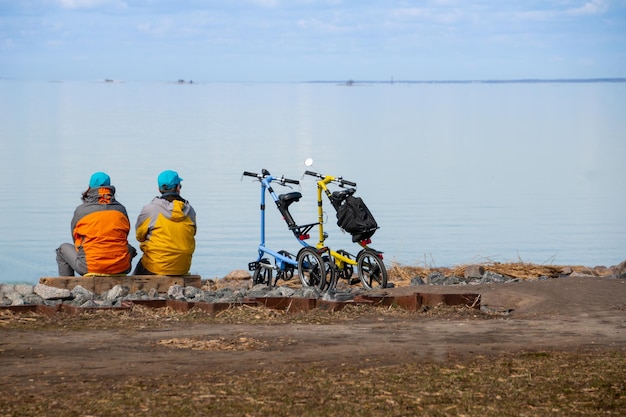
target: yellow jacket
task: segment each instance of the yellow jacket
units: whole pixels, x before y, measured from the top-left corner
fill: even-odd
[[[136,225],[136,237],[139,242],[143,255],[141,262],[146,269],[155,274],[164,275],[183,275],[189,272],[195,247],[196,219],[196,213],[188,201],[178,196],[171,202],[161,197],[155,197],[150,204],[143,207],[138,217]]]

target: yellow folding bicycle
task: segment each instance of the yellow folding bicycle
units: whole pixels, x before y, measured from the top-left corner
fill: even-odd
[[[357,184],[339,177],[321,174],[317,172],[306,170],[305,174],[316,178],[317,190],[318,220],[319,237],[317,245],[318,249],[325,248],[325,241],[329,236],[324,230],[323,193],[327,197],[337,214],[337,223],[340,228],[352,236],[352,241],[360,245],[360,251],[354,255],[345,250],[328,250],[334,262],[335,273],[332,281],[325,284],[330,288],[334,289],[339,279],[346,279],[350,285],[360,281],[366,289],[384,288],[388,286],[388,274],[383,261],[383,253],[368,246],[371,242],[371,237],[379,227],[374,218],[360,198],[354,196]],[[334,184],[338,186],[340,190],[331,191],[327,185]],[[306,160],[307,167],[312,164],[311,160]],[[358,277],[353,279],[355,267]]]

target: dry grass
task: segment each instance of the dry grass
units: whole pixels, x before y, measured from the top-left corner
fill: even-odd
[[[156,373],[139,377],[131,369],[125,377],[101,375],[96,377],[86,374],[79,378],[59,378],[44,372],[33,382],[0,385],[0,416],[146,416],[310,416],[321,417],[347,415],[376,417],[425,415],[432,416],[620,416],[626,413],[626,352],[617,348],[595,351],[528,351],[496,356],[450,357],[441,362],[407,361],[400,365],[378,366],[367,360],[329,365],[305,363],[277,363],[270,369],[231,372],[220,370],[176,374]],[[50,317],[34,313],[17,314],[0,310],[0,328],[41,331],[104,330],[113,328],[138,329],[199,323],[280,325],[286,323],[309,325],[344,323],[370,317],[393,317],[414,319],[416,315],[477,320],[491,318],[477,310],[458,307],[442,307],[423,312],[411,312],[396,308],[375,308],[355,305],[333,313],[314,310],[295,314],[258,307],[237,306],[212,315],[196,310],[181,313],[168,308],[153,309],[135,305],[131,310],[118,311],[104,310],[76,315],[60,314]],[[216,351],[263,350],[263,342],[249,337],[226,338],[219,337],[211,340],[188,338],[161,339],[159,343],[172,349]],[[487,270],[522,279],[532,279],[561,273],[563,267],[519,263],[505,264],[489,263],[481,264]],[[463,276],[466,266],[451,268],[409,267],[393,264],[389,270],[392,281],[407,285],[414,276],[425,277],[432,272]],[[573,270],[588,271],[580,267],[569,267]]]
[[[155,416],[316,416],[411,416],[416,415],[439,416],[619,416],[626,410],[626,355],[618,351],[602,353],[584,352],[575,353],[542,351],[507,355],[494,358],[478,357],[468,362],[452,358],[444,363],[412,363],[382,367],[345,365],[332,367],[287,365],[273,369],[232,372],[220,371],[146,377],[130,376],[124,379],[72,380],[11,387],[11,395],[0,396],[0,416]]]
[[[556,278],[563,274],[568,274],[574,272],[580,272],[592,275],[601,275],[609,270],[582,266],[544,265],[520,261],[503,263],[488,261],[470,264],[464,264],[451,267],[442,267],[411,265],[404,265],[394,261],[389,265],[387,265],[389,281],[398,286],[408,286],[413,278],[418,276],[424,279],[434,272],[438,272],[448,277],[452,276],[463,277],[468,266],[479,266],[486,270],[513,278],[524,279],[536,279],[543,276],[550,278]],[[244,284],[247,280],[242,277],[228,277],[224,279],[207,281],[206,290],[215,290],[226,287],[235,288]],[[302,287],[297,276],[288,281],[280,281],[279,285],[286,286],[297,289]],[[361,283],[356,283],[353,287],[359,287]]]
[[[427,278],[432,272],[439,272],[446,276],[454,276],[463,277],[468,266],[479,266],[488,271],[519,279],[536,279],[543,276],[550,278],[555,278],[564,273],[578,272],[582,272],[597,276],[598,273],[589,267],[581,266],[573,266],[543,265],[519,261],[506,263],[492,262],[485,262],[474,264],[467,264],[450,267],[408,266],[393,262],[388,270],[390,280],[399,286],[408,285],[413,277]]]
[[[434,317],[484,319],[495,318],[487,313],[465,306],[441,306],[417,312],[406,310],[395,306],[389,307],[373,307],[365,305],[349,305],[339,311],[332,312],[316,309],[304,312],[290,313],[280,310],[242,305],[235,305],[214,315],[195,309],[185,312],[178,312],[168,307],[160,308],[153,308],[137,305],[131,309],[121,310],[96,310],[79,314],[59,313],[51,317],[35,312],[16,313],[0,309],[0,329],[46,330],[98,330],[140,328],[160,328],[172,325],[203,323],[249,325],[270,325],[293,324],[325,325],[349,322],[358,319],[393,317],[397,318]]]

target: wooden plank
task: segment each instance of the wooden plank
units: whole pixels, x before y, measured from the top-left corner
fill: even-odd
[[[120,285],[128,287],[130,292],[132,293],[142,290],[156,289],[158,293],[166,293],[170,287],[174,285],[186,286],[201,288],[201,276],[197,275],[174,276],[152,275],[131,275],[127,276],[89,276],[85,277],[81,276],[65,277],[41,277],[39,283],[48,286],[70,290],[79,285],[92,292],[100,294],[109,290],[116,285]]]
[[[267,308],[278,310],[283,310],[289,313],[304,312],[314,309],[316,306],[317,299],[306,298],[273,297],[255,297],[243,300],[246,301],[256,302],[258,305],[262,305]]]

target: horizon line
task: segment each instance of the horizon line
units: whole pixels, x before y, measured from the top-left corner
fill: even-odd
[[[312,80],[306,82],[313,83],[344,83],[348,84],[361,83],[388,83],[392,84],[397,83],[480,83],[557,83],[578,83],[601,82],[626,82],[626,77],[596,77],[592,78],[530,78],[508,79],[484,79],[438,80],[397,80],[393,78],[389,80],[356,80],[352,79],[344,80]]]
[[[188,84],[213,83],[324,83],[330,83],[347,85],[362,84],[461,84],[480,83],[493,84],[516,83],[576,83],[615,82],[617,83],[626,82],[626,77],[602,77],[580,78],[524,78],[502,79],[434,79],[430,80],[396,79],[392,77],[387,80],[348,79],[322,80],[294,81],[255,81],[245,80],[197,81],[181,79],[165,80],[133,80],[140,82],[166,82]],[[0,80],[15,81],[36,81],[53,82],[74,81],[97,82],[128,82],[121,79],[104,78],[100,79],[82,80],[61,79],[37,80],[22,79],[10,77],[4,77],[0,76]]]

